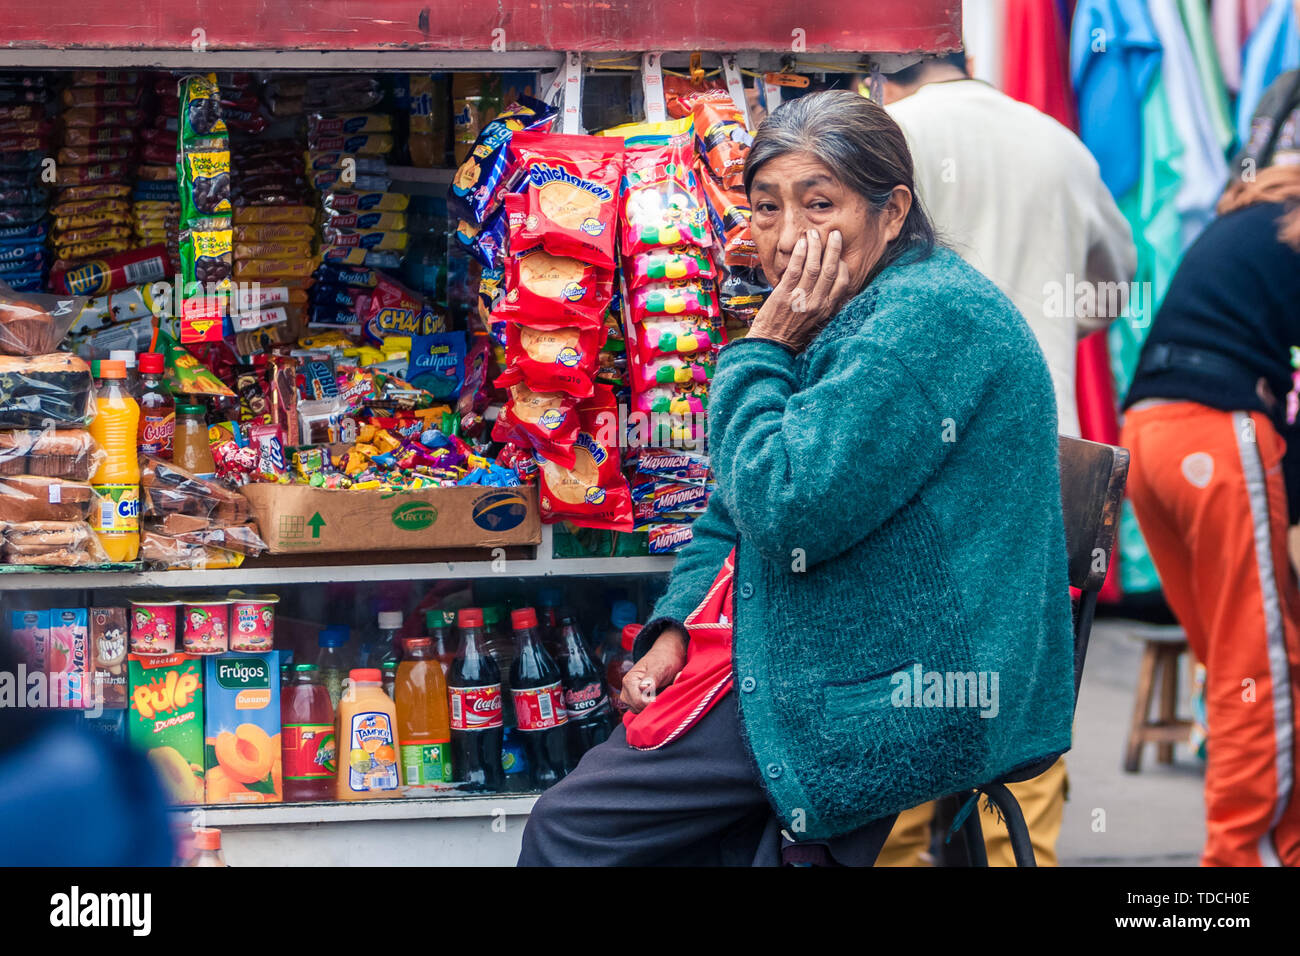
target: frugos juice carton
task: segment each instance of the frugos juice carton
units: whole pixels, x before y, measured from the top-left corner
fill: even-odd
[[[60,707],[81,708],[93,707],[93,682],[94,662],[90,644],[88,611],[84,608],[50,609],[50,635],[46,650],[46,669],[49,675],[51,701]]]
[[[230,653],[207,657],[205,661],[206,712],[205,770],[207,803],[270,803],[283,801],[279,651],[258,653]]]
[[[142,655],[128,654],[129,695],[128,738],[133,745],[144,750],[165,786],[172,801],[178,804],[201,804],[204,798],[203,674],[201,657],[186,654]]]

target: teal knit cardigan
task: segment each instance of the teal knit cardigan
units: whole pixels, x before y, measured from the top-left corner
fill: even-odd
[[[910,252],[877,275],[798,356],[772,341],[743,339],[721,350],[711,391],[708,440],[718,486],[635,649],[640,657],[668,623],[681,621],[700,603],[731,548],[736,547],[733,667],[745,737],[770,801],[796,839],[828,838],[1069,748],[1073,702],[1071,613],[1057,462],[1057,413],[1048,367],[1027,324],[1006,296],[951,251],[940,248],[927,257]]]

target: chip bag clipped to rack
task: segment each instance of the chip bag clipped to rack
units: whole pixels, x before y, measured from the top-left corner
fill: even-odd
[[[628,151],[623,179],[622,248],[624,256],[629,257],[660,247],[691,246],[706,248],[711,244],[707,213],[692,167],[692,152],[689,147],[676,142],[666,147]]]
[[[698,153],[712,174],[727,189],[743,188],[743,170],[753,139],[747,128],[743,115],[728,91],[712,89],[689,95],[681,100],[681,105],[689,107],[692,115]]]
[[[573,257],[611,271],[615,266],[617,199],[625,152],[623,141],[617,138],[574,135],[550,135],[526,131],[514,134],[510,144],[511,155],[519,159],[525,184],[526,213],[519,237],[539,243],[552,255]]]
[[[522,131],[549,133],[558,109],[529,96],[521,96],[517,102],[508,106],[481,130],[469,155],[456,172],[448,196],[449,206],[453,214],[473,224],[482,224],[492,214],[500,203],[511,178],[511,167],[508,147],[512,137]]]
[[[633,512],[630,488],[621,472],[618,412],[613,390],[607,386],[599,386],[592,397],[578,406],[579,427],[573,443],[574,463],[565,465],[549,457],[541,449],[534,452],[540,477],[539,501],[543,521],[568,520],[579,526],[624,531],[633,530]]]

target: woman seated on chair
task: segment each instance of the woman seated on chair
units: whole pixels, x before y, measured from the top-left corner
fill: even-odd
[[[708,441],[718,486],[637,645],[621,694],[632,710],[623,726],[537,802],[523,836],[522,865],[776,863],[779,829],[799,841],[821,841],[837,862],[871,862],[897,812],[1068,748],[1073,697],[1070,612],[1057,463],[1056,409],[1048,368],[1024,319],[994,285],[937,242],[913,187],[913,164],[900,129],[881,107],[850,92],[805,95],[777,110],[759,128],[745,173],[755,243],[773,290],[746,337],[722,348],[711,392]]]

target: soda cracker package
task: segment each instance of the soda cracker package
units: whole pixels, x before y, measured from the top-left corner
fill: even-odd
[[[612,271],[569,257],[552,255],[540,246],[507,257],[505,265],[505,293],[495,313],[495,318],[513,318],[536,327],[560,327],[575,324],[598,329],[612,294]]]
[[[598,365],[598,355],[605,336],[604,329],[569,327],[539,330],[509,320],[506,324],[506,354],[510,369],[496,380],[498,385],[507,385],[518,375],[534,389],[551,392],[563,392],[576,398],[591,397]]]
[[[704,248],[711,244],[708,226],[708,216],[692,167],[692,150],[680,144],[674,144],[667,147],[627,151],[623,182],[622,252],[630,257],[655,248],[687,245]]]
[[[618,193],[624,160],[624,146],[621,138],[543,134],[525,131],[513,135],[509,149],[522,165],[527,203],[521,237],[540,242],[551,255],[574,257],[609,270],[614,268]]]
[[[500,412],[494,424],[492,435],[493,440],[544,449],[547,457],[557,464],[570,468],[575,460],[572,445],[578,431],[579,423],[575,399],[561,392],[540,392],[534,390],[520,380],[509,385],[510,399]],[[508,370],[496,379],[496,384],[506,387],[502,380],[522,379],[522,372]]]
[[[534,452],[539,471],[539,501],[543,521],[567,520],[579,526],[629,532],[633,527],[633,510],[630,490],[620,470],[618,411],[612,389],[601,385],[592,397],[578,407],[579,428],[573,443],[574,463],[567,466],[549,458],[541,451]]]

